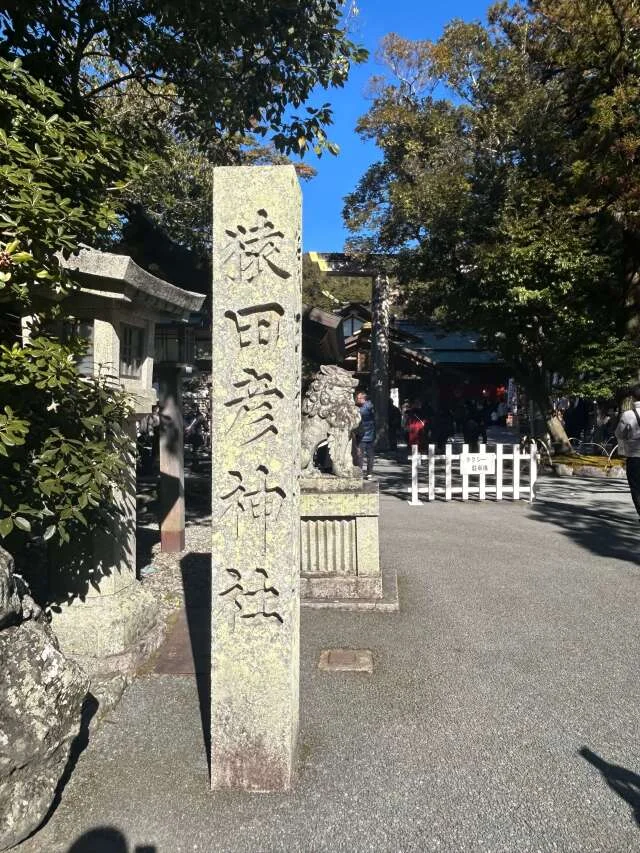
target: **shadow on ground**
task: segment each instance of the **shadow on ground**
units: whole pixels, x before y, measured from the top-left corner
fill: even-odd
[[[203,735],[208,765],[210,770],[211,737],[210,726],[211,680],[211,555],[207,553],[192,553],[184,555],[181,561],[181,569],[184,593],[186,615],[195,673]]]
[[[592,553],[608,559],[617,559],[640,565],[639,542],[640,524],[631,503],[626,482],[612,483],[605,481],[572,478],[570,482],[548,479],[540,491],[539,499],[532,504],[532,512],[537,521],[556,526],[575,542]],[[620,503],[611,505],[611,495],[620,496]],[[605,494],[608,498],[606,502],[602,500]],[[579,494],[580,500],[574,498]]]
[[[374,478],[379,484],[380,492],[406,502],[410,499],[409,489],[411,482],[411,468],[407,456],[406,448],[402,448],[396,452],[390,451],[383,453],[376,454],[374,466]]]
[[[69,754],[63,773],[58,782],[55,790],[53,799],[45,816],[39,825],[27,838],[31,838],[39,832],[50,820],[60,804],[64,790],[70,779],[75,769],[80,756],[88,746],[90,735],[90,724],[98,709],[99,703],[92,693],[88,692],[83,702],[81,711],[79,731],[71,743]],[[89,850],[89,848],[78,848],[78,850]],[[71,849],[75,853],[75,847]]]
[[[133,848],[130,848],[125,837],[122,832],[114,827],[106,826],[95,828],[85,833],[76,840],[68,850],[68,853],[156,853],[157,849],[155,845],[137,845]]]
[[[80,727],[77,735],[72,741],[68,759],[63,774],[58,783],[53,800],[43,823],[47,822],[60,804],[64,789],[69,781],[81,754],[87,747],[89,743],[91,727],[91,722],[99,707],[98,701],[90,691],[86,696],[81,709]]]
[[[609,763],[585,746],[579,750],[579,754],[600,771],[607,785],[631,806],[636,824],[640,827],[640,776],[633,772],[621,766]]]

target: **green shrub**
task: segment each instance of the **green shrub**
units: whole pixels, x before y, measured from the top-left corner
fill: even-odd
[[[65,543],[81,528],[104,528],[117,512],[114,493],[132,474],[133,442],[122,425],[131,414],[127,395],[114,383],[78,376],[76,361],[81,353],[79,346],[67,346],[40,336],[25,346],[0,346],[0,534],[10,550],[21,553],[29,540],[40,539],[57,544]]]

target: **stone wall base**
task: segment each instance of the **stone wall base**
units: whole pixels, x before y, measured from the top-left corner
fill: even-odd
[[[327,599],[342,598],[346,599],[359,598],[381,598],[383,595],[382,576],[367,577],[349,576],[330,574],[322,575],[305,575],[300,578],[301,597],[305,599]]]
[[[399,603],[398,582],[396,570],[386,568],[383,572],[382,581],[382,596],[368,598],[363,595],[355,597],[301,597],[301,607],[307,609],[329,609],[349,611],[399,612]]]

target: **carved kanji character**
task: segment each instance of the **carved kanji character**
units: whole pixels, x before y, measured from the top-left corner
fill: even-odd
[[[267,303],[243,308],[236,312],[229,310],[224,315],[235,324],[241,350],[247,347],[272,347],[278,342],[280,319],[284,313],[284,309],[277,303]]]
[[[244,368],[242,378],[233,383],[233,395],[224,405],[236,414],[226,434],[235,440],[237,444],[244,445],[256,441],[269,433],[278,434],[274,413],[275,403],[285,395],[276,387],[269,373],[260,373],[252,368]]]
[[[266,552],[266,542],[268,525],[270,521],[277,521],[283,501],[286,499],[286,493],[277,482],[271,481],[268,468],[262,464],[255,469],[255,473],[251,478],[246,478],[238,471],[228,471],[235,484],[233,489],[221,496],[222,510],[219,517],[223,518],[228,512],[233,511],[235,520],[235,530],[236,536],[240,536],[240,523],[243,518],[247,524],[255,525],[260,538],[262,552]]]
[[[256,224],[250,227],[239,224],[234,228],[224,230],[229,239],[222,251],[222,266],[228,278],[237,282],[250,282],[263,273],[266,265],[274,274],[283,279],[289,278],[292,274],[277,264],[285,239],[284,233],[276,228],[270,220],[266,210],[262,209],[257,212],[258,219]]]
[[[251,620],[257,618],[271,619],[276,623],[283,624],[283,619],[276,609],[278,605],[279,592],[271,582],[265,568],[246,569],[242,570],[232,568],[225,571],[224,589],[218,594],[229,602],[233,628],[235,629],[237,618]]]

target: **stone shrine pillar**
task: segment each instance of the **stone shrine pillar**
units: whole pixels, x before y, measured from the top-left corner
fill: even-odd
[[[211,679],[212,787],[259,791],[281,791],[290,788],[297,740],[299,692],[299,523],[301,324],[301,193],[293,166],[223,167],[214,169],[213,192],[212,407],[212,675]]]

